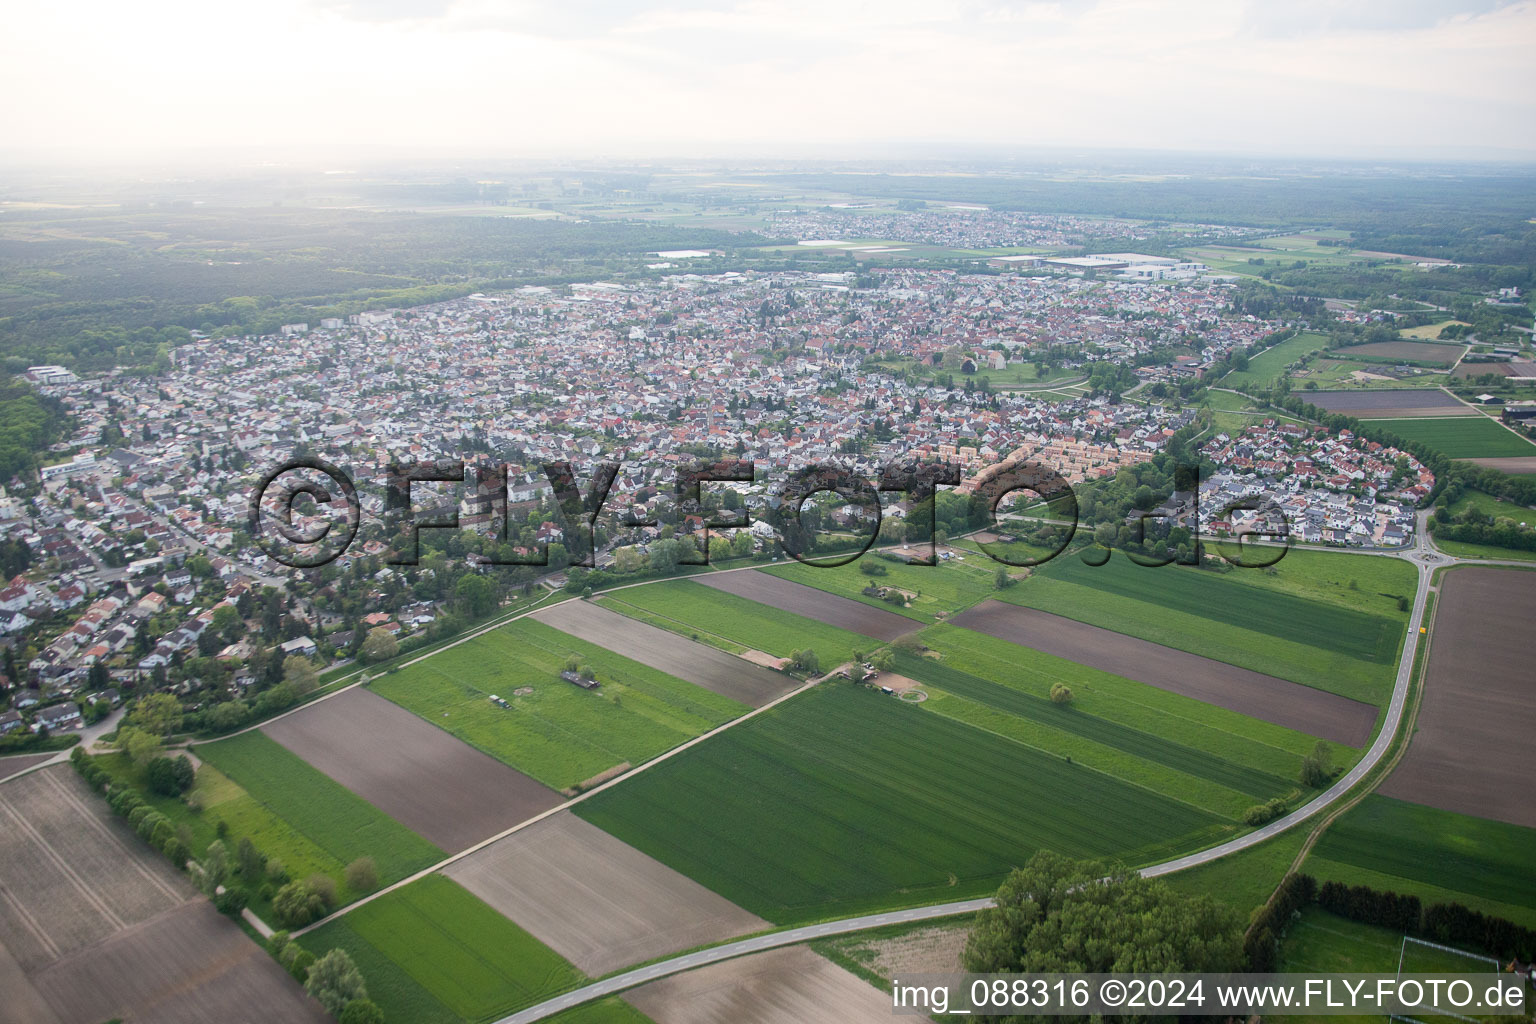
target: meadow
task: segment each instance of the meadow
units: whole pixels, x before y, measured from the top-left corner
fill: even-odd
[[[450,1024],[491,1020],[570,989],[585,979],[579,971],[526,932],[448,878],[433,874],[380,898],[301,937],[300,943],[318,956],[335,947],[346,950],[362,972],[371,998],[381,1007],[387,1020],[426,1024]]]
[[[343,905],[361,896],[345,885],[344,862],[324,849],[273,812],[212,765],[206,763],[198,769],[191,793],[203,810],[195,811],[181,798],[158,795],[146,787],[142,773],[124,753],[100,755],[96,761],[106,769],[115,782],[133,786],[144,801],[166,816],[178,830],[184,829],[191,840],[187,845],[193,856],[200,859],[217,836],[220,822],[227,828],[226,845],[232,852],[245,837],[270,859],[280,862],[291,878],[306,878],[317,873],[327,875],[337,883],[338,903]],[[270,901],[258,891],[250,893],[250,908],[267,922],[275,922]]]
[[[1320,351],[1326,347],[1329,339],[1324,335],[1311,332],[1303,332],[1274,346],[1251,358],[1247,370],[1232,370],[1220,381],[1223,387],[1240,389],[1246,386],[1266,386],[1283,376],[1288,366],[1307,355]]]
[[[195,754],[232,780],[276,818],[343,866],[364,855],[374,858],[381,883],[388,884],[442,859],[443,851],[384,814],[260,732],[256,730],[216,742],[196,745]],[[267,852],[260,839],[252,835],[253,841]]]
[[[1530,869],[1536,854],[1536,830],[1469,816],[1373,794],[1339,819],[1319,840],[1302,868],[1322,881],[1336,881],[1419,895],[1425,904],[1454,901],[1536,928],[1536,877]]]
[[[854,651],[869,651],[880,645],[876,640],[814,620],[681,579],[629,588],[597,599],[601,606],[719,647],[714,638],[737,646],[737,651],[755,649],[779,657],[788,657],[795,649],[814,649],[824,670],[851,660]]]
[[[1469,490],[1447,509],[1452,515],[1460,515],[1469,509],[1475,508],[1484,514],[1496,518],[1504,517],[1529,524],[1536,524],[1536,510],[1515,503],[1500,499],[1479,491]]]
[[[1038,609],[1378,705],[1390,689],[1407,614],[1398,610],[1398,597],[1411,598],[1416,586],[1412,567],[1398,560],[1292,549],[1273,569],[1237,569],[1224,573],[1184,566],[1141,567],[1118,555],[1096,568],[1071,555],[1056,558],[1021,584],[996,594],[1000,600]]]
[[[1489,458],[1536,456],[1536,446],[1493,420],[1483,417],[1464,416],[1449,418],[1385,419],[1373,421],[1373,426],[1378,426],[1407,440],[1420,442],[1452,459]]]
[[[577,814],[756,914],[784,925],[890,907],[966,898],[992,891],[1007,871],[1043,847],[1076,857],[1116,857],[1137,865],[1215,841],[1229,831],[1215,815],[999,736],[860,687],[824,684],[578,805]]]
[[[959,559],[945,560],[934,566],[915,566],[880,558],[871,552],[851,564],[834,568],[819,568],[794,561],[764,570],[770,574],[925,622],[955,612],[992,595],[996,570],[1002,566],[979,554]],[[862,593],[870,585],[894,588],[913,595],[909,606],[894,605]],[[860,567],[866,564],[885,570],[877,576],[867,575]],[[922,552],[914,548],[905,554],[916,556]]]
[[[520,619],[402,670],[379,677],[371,685],[373,691],[450,732],[472,746],[558,790],[571,787],[625,761],[636,765],[747,711],[744,705],[530,619]],[[572,655],[593,671],[601,689],[590,692],[559,679],[559,673]],[[488,700],[493,693],[513,705],[504,709]],[[520,695],[515,691],[532,687],[532,692]]]

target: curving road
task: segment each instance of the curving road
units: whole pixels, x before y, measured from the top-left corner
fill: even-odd
[[[1461,564],[1533,567],[1531,562],[1461,559],[1436,552],[1429,543],[1426,528],[1427,511],[1419,512],[1415,547],[1410,551],[1378,551],[1365,553],[1405,560],[1417,568],[1418,582],[1395,683],[1384,721],[1372,745],[1356,765],[1319,796],[1301,808],[1250,833],[1204,850],[1144,868],[1139,872],[1148,878],[1168,874],[1213,861],[1260,843],[1312,817],[1339,800],[1384,758],[1401,724],[1419,642],[1418,624],[1422,622],[1433,573],[1438,568]],[[673,974],[747,954],[826,937],[894,924],[974,913],[991,905],[990,897],[867,915],[778,931],[693,952],[614,975],[502,1018],[494,1024],[530,1024],[562,1011]]]

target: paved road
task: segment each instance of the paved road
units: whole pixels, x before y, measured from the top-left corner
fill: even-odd
[[[1405,551],[1378,551],[1365,553],[1402,559],[1416,567],[1418,579],[1408,630],[1387,714],[1373,744],[1359,762],[1325,792],[1296,811],[1250,833],[1214,847],[1141,869],[1140,873],[1148,878],[1165,875],[1210,862],[1256,845],[1312,817],[1339,800],[1383,759],[1401,724],[1420,637],[1417,626],[1422,620],[1433,573],[1438,568],[1460,564],[1534,567],[1532,562],[1497,562],[1457,558],[1437,552],[1429,542],[1426,530],[1428,511],[1419,512],[1415,548]],[[559,996],[501,1019],[495,1024],[529,1024],[591,1000],[598,999],[659,978],[750,953],[891,924],[942,918],[977,912],[991,905],[989,897],[862,916],[775,932],[698,951],[618,974]]]

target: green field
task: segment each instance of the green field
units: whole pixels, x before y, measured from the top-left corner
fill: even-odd
[[[905,656],[898,658],[894,671],[921,681],[929,698],[921,707],[1095,769],[1236,821],[1248,807],[1277,796],[1290,798],[1298,789],[1294,779],[1300,757],[1274,756],[1284,775],[1258,767],[1273,750],[1256,741],[1253,749],[1242,749],[1239,743],[1228,744],[1227,757],[1168,737],[1169,727],[1154,732],[1123,721],[1099,717],[1086,709],[1108,703],[1099,697],[1116,689],[1111,676],[1031,651],[1019,660],[1021,667],[971,658],[970,663],[985,674],[976,674],[930,659]],[[1076,696],[1080,690],[1084,699],[1068,709],[1052,703],[1047,696],[1051,680],[1069,681]],[[1197,730],[1183,729],[1193,741],[1209,738]],[[948,639],[963,649],[966,641],[951,631]],[[1316,742],[1296,733],[1296,746]],[[985,646],[996,652],[1000,642],[988,637]]]
[[[824,684],[579,804],[577,814],[772,922],[791,924],[891,907],[965,898],[992,891],[1006,872],[1043,847],[1076,857],[1119,857],[1132,864],[1152,862],[1219,839],[1233,831],[1214,815],[998,736],[857,686]]]
[[[557,789],[572,787],[624,761],[636,765],[747,711],[746,706],[529,619],[520,619],[402,670],[376,678],[371,689],[487,753]],[[602,688],[590,692],[558,679],[558,674],[572,654],[593,670]],[[493,693],[513,704],[508,710],[489,702]],[[533,693],[519,696],[514,690],[532,686]]]
[[[392,819],[257,730],[224,740],[195,746],[196,755],[234,781],[270,813],[343,866],[364,855],[374,858],[381,883],[389,884],[442,859],[445,852]],[[253,842],[265,850],[259,837],[252,836]]]
[[[597,599],[600,605],[690,637],[697,632],[701,641],[723,640],[742,649],[755,649],[779,657],[788,657],[796,649],[813,648],[825,669],[850,661],[854,651],[869,651],[879,645],[876,640],[805,617],[685,580],[673,580],[629,588]]]
[[[1295,827],[1267,841],[1220,858],[1214,861],[1164,877],[1173,888],[1191,895],[1207,895],[1234,908],[1246,922],[1254,911],[1266,903],[1287,872],[1309,834],[1310,826]]]
[[[1530,868],[1536,861],[1536,830],[1431,808],[1379,795],[1371,795],[1333,824],[1315,846],[1302,869],[1323,881],[1336,881],[1419,895],[1425,904],[1454,901],[1536,928],[1536,876]]]
[[[1372,425],[1390,431],[1407,440],[1419,442],[1453,459],[1488,458],[1536,456],[1536,446],[1493,420],[1482,416],[1461,416],[1445,418],[1417,418],[1372,420]]]
[[[652,1020],[618,996],[611,996],[604,999],[568,1010],[547,1018],[548,1024],[653,1024]]]
[[[344,863],[283,820],[212,765],[207,763],[199,767],[191,794],[203,808],[196,813],[180,798],[157,795],[145,787],[142,771],[136,768],[124,753],[99,755],[97,759],[117,783],[131,784],[147,802],[190,836],[188,847],[194,857],[201,858],[217,835],[221,821],[227,828],[226,846],[233,852],[242,838],[248,838],[267,858],[281,862],[290,877],[303,879],[315,874],[326,874],[337,883],[338,903],[345,904],[364,894],[352,892],[345,884]],[[270,901],[257,891],[249,893],[251,909],[266,921],[275,921]]]
[[[1494,497],[1480,491],[1470,490],[1464,492],[1462,497],[1447,509],[1451,514],[1459,516],[1469,509],[1476,508],[1484,514],[1496,518],[1504,517],[1528,524],[1536,525],[1536,510]]]
[[[1057,557],[1021,584],[997,594],[1001,600],[1041,610],[1372,703],[1380,703],[1390,689],[1407,614],[1398,610],[1398,596],[1411,598],[1415,590],[1414,569],[1400,560],[1291,549],[1272,570],[1239,568],[1225,573],[1175,565],[1153,568],[1137,566],[1121,554],[1094,568],[1072,554]]]
[[[318,956],[334,947],[346,950],[361,970],[372,999],[379,1004],[387,1020],[420,1024],[489,1021],[568,990],[585,979],[573,966],[456,883],[440,875],[431,875],[386,895],[301,937],[300,943]]]
[[[1325,335],[1309,332],[1303,332],[1252,357],[1247,370],[1233,370],[1222,378],[1221,386],[1237,389],[1252,385],[1265,386],[1281,377],[1288,366],[1307,355],[1325,349],[1329,339]]]
[[[941,561],[935,566],[914,566],[879,558],[871,553],[852,563],[834,568],[819,568],[794,561],[765,570],[774,575],[924,622],[933,622],[936,617],[952,614],[993,594],[996,569],[1004,567],[983,555]],[[913,595],[909,606],[894,605],[861,593],[869,585],[894,588]],[[881,567],[886,573],[876,576],[866,575],[859,567],[865,564]],[[924,553],[915,547],[908,554],[914,557]]]

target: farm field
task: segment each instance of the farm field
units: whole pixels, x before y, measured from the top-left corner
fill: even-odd
[[[372,998],[383,1010],[386,1020],[426,1024],[487,1021],[563,992],[584,979],[578,970],[459,885],[439,875],[431,875],[377,899],[300,937],[301,944],[317,956],[332,948],[346,949],[361,970]]]
[[[1367,703],[1379,704],[1390,690],[1407,616],[1398,609],[1399,597],[1410,598],[1415,590],[1414,569],[1399,560],[1340,553],[1292,550],[1272,569],[1235,569],[1226,573],[1173,565],[1156,568],[1138,566],[1119,556],[1096,568],[1073,556],[1061,556],[1037,570],[1027,581],[997,594],[999,600],[1055,614]]]
[[[1380,788],[1381,793],[1441,808],[1536,828],[1536,805],[1528,798],[1529,766],[1510,752],[1528,749],[1536,728],[1536,703],[1530,668],[1529,630],[1536,613],[1536,574],[1522,569],[1463,567],[1448,571],[1440,586],[1416,732],[1403,760]]]
[[[1472,508],[1476,508],[1484,514],[1495,518],[1504,517],[1511,518],[1518,522],[1536,523],[1536,509],[1531,508],[1497,498],[1483,492],[1470,490],[1464,492],[1461,498],[1447,509],[1452,515],[1459,515]]]
[[[96,1024],[109,1019],[142,1020],[163,1024],[206,1024],[211,1021],[242,1021],[258,1006],[262,1019],[300,1024],[329,1024],[333,1020],[263,949],[201,897],[110,938],[86,954],[70,957],[41,971],[34,980],[35,987],[47,992],[59,1024]],[[27,1024],[43,1024],[38,1018],[21,1018]],[[6,1021],[6,1009],[0,1009],[0,1021]]]
[[[1425,903],[1456,901],[1536,928],[1536,882],[1529,869],[1536,852],[1536,829],[1454,813],[1375,793],[1347,812],[1323,834],[1302,867],[1320,880],[1371,885],[1375,888],[1419,895]]]
[[[747,707],[759,707],[792,690],[799,683],[796,679],[750,663],[707,644],[694,642],[678,634],[688,627],[674,619],[649,613],[623,602],[617,596],[597,602],[568,602],[539,613],[539,620],[580,641],[678,678]],[[627,589],[621,593],[626,598],[647,587]],[[629,611],[646,616],[644,622],[629,615]],[[671,629],[651,624],[652,620],[666,623]],[[746,646],[737,645],[739,653],[747,650]]]
[[[166,859],[142,842],[66,764],[43,769],[0,786],[0,964],[5,990],[0,1006],[2,1024],[97,1024],[109,1018],[150,1019],[175,1024],[234,1019],[246,1005],[263,1005],[285,1020],[321,1024],[328,1019],[237,925],[217,912]]]
[[[1492,362],[1475,362],[1463,361],[1452,374],[1453,379],[1462,380],[1493,374],[1502,377],[1536,377],[1536,364],[1528,359],[1517,359],[1508,361]]]
[[[1367,745],[1377,717],[1376,707],[1320,690],[1030,608],[998,601],[986,601],[953,618],[954,625],[1256,718],[1353,748]]]
[[[579,1006],[547,1018],[548,1024],[656,1024],[618,995],[605,998]]]
[[[343,865],[365,855],[374,858],[381,883],[388,884],[442,859],[444,851],[392,819],[259,731],[255,731],[195,747],[196,756],[225,774],[276,817]]]
[[[914,680],[927,697],[920,708],[1014,740],[1047,754],[1065,758],[1126,782],[1176,797],[1180,801],[1236,821],[1250,805],[1275,797],[1288,797],[1297,789],[1289,773],[1281,774],[1262,758],[1234,743],[1233,750],[1220,754],[1084,710],[1083,705],[1103,701],[1092,682],[1103,673],[1059,663],[1070,672],[1075,700],[1072,707],[1061,707],[1023,680],[1022,673],[981,675],[933,659],[901,655],[896,662],[896,672]],[[1044,677],[1063,678],[1051,670],[1056,659],[1021,651],[1020,659]],[[958,647],[967,646],[964,637],[951,631]],[[1299,759],[1279,757],[1275,760],[1299,764]],[[970,666],[984,671],[987,666],[974,660]]]
[[[1399,329],[1399,336],[1406,339],[1423,340],[1435,340],[1447,326],[1471,326],[1464,322],[1453,319],[1447,319],[1436,323]]]
[[[1289,869],[1309,834],[1308,827],[1296,827],[1269,840],[1203,865],[1162,876],[1174,888],[1189,895],[1204,894],[1233,907],[1246,920],[1267,901]]]
[[[54,752],[19,755],[0,758],[0,782],[46,761],[55,756]]]
[[[633,608],[651,615],[647,620],[687,636],[693,632],[709,633],[747,649],[761,650],[776,657],[787,657],[796,649],[809,648],[816,651],[824,670],[849,661],[854,650],[868,650],[875,646],[868,637],[803,616],[771,607],[686,580],[673,580],[630,588],[598,599],[600,605],[628,615]]]
[[[1296,972],[1365,972],[1396,973],[1402,942],[1402,932],[1343,918],[1314,906],[1303,908],[1299,920],[1293,923],[1281,947],[1281,970]]]
[[[896,665],[921,677],[927,686],[1008,712],[1016,718],[1039,720],[1039,707],[996,689],[1003,686],[1019,695],[1047,701],[1052,684],[1060,682],[1072,688],[1073,700],[1066,710],[1052,704],[1050,712],[1070,712],[1043,720],[1063,733],[1091,738],[1150,764],[1161,764],[1184,773],[1180,785],[1187,788],[1200,779],[1257,794],[1279,781],[1288,784],[1298,773],[1301,758],[1315,747],[1316,738],[1209,704],[950,625],[926,629],[920,639],[930,650],[916,665],[908,656],[899,657]],[[1209,764],[1192,764],[1190,751],[1201,751]],[[1180,799],[1195,801],[1193,789],[1175,789]],[[1354,752],[1336,748],[1336,763],[1352,757]],[[1148,742],[1136,734],[1147,733],[1171,746]],[[1059,756],[1071,753],[1065,746],[1046,748]],[[934,701],[935,709],[946,712],[947,702]],[[1102,719],[1102,726],[1077,719]]]
[[[1445,553],[1458,557],[1473,559],[1528,561],[1536,561],[1536,552],[1481,544],[1435,539],[1434,546]]]
[[[535,620],[523,618],[373,682],[373,691],[544,785],[524,788],[503,828],[561,802],[557,791],[573,787],[624,762],[638,764],[746,711],[745,705]],[[573,655],[594,672],[601,688],[591,692],[558,678]],[[492,693],[511,704],[508,709],[491,702]],[[471,795],[479,783],[465,784]]]
[[[920,709],[859,686],[824,684],[581,803],[577,814],[766,920],[784,925],[886,907],[965,898],[993,889],[1004,873],[1044,846],[1072,856],[1117,856],[1141,864],[1210,841],[1226,831],[1216,816],[999,736]]]
[[[1350,346],[1335,350],[1340,357],[1376,361],[1395,362],[1399,361],[1448,367],[1455,363],[1466,349],[1465,345],[1438,343],[1423,341],[1404,340],[1400,341],[1377,342]]]
[[[1536,456],[1523,456],[1519,457],[1509,457],[1469,458],[1468,461],[1485,468],[1492,468],[1508,474],[1524,476],[1536,476]]]
[[[766,929],[769,924],[567,811],[537,822],[445,868],[445,874],[591,976],[600,976],[626,966]]]
[[[1536,446],[1486,416],[1443,419],[1384,419],[1376,421],[1376,425],[1391,431],[1408,440],[1417,441],[1437,450],[1452,459],[1479,459],[1536,457]]]
[[[885,1024],[893,1017],[889,996],[804,946],[791,946],[733,959],[651,982],[628,993],[625,998],[657,1024],[805,1024],[833,1020],[845,1024]]]
[[[303,708],[264,727],[261,731],[400,823],[452,854],[562,802],[559,794],[480,751],[402,707],[359,687]]]
[[[1329,412],[1341,413],[1361,419],[1386,419],[1406,417],[1419,417],[1478,416],[1477,410],[1464,404],[1444,390],[1438,387],[1409,390],[1380,389],[1376,390],[1302,392],[1301,397],[1307,402]]]
[[[766,569],[766,573],[835,594],[923,622],[932,622],[939,614],[947,614],[974,603],[991,594],[997,564],[981,555],[969,555],[962,559],[945,560],[934,566],[915,566],[886,560],[871,552],[854,563],[834,568],[818,568],[793,562]],[[870,585],[894,588],[911,595],[910,606],[897,606],[863,594],[861,590]],[[866,575],[859,567],[866,562],[880,566],[886,572],[875,576]],[[904,554],[917,554],[915,549]]]
[[[774,575],[752,570],[704,575],[696,581],[701,585],[783,611],[806,616],[826,624],[886,642],[919,628],[909,619],[895,613]]]
[[[155,794],[146,787],[142,774],[124,754],[98,755],[97,760],[115,780],[137,788],[140,798],[167,817],[178,829],[185,827],[191,836],[190,851],[200,858],[216,837],[220,822],[227,828],[226,846],[237,845],[242,838],[249,838],[263,854],[282,863],[290,877],[305,878],[317,873],[327,875],[336,882],[340,902],[348,902],[363,894],[351,892],[344,883],[345,863],[294,828],[209,763],[199,766],[191,792],[203,809],[195,813],[182,799]],[[250,909],[265,920],[274,921],[270,900],[259,892],[251,894]]]
[[[1232,370],[1221,381],[1222,387],[1239,388],[1250,385],[1264,385],[1282,376],[1288,365],[1311,353],[1320,351],[1327,346],[1328,339],[1325,335],[1309,332],[1303,332],[1278,344],[1251,358],[1247,370]]]

